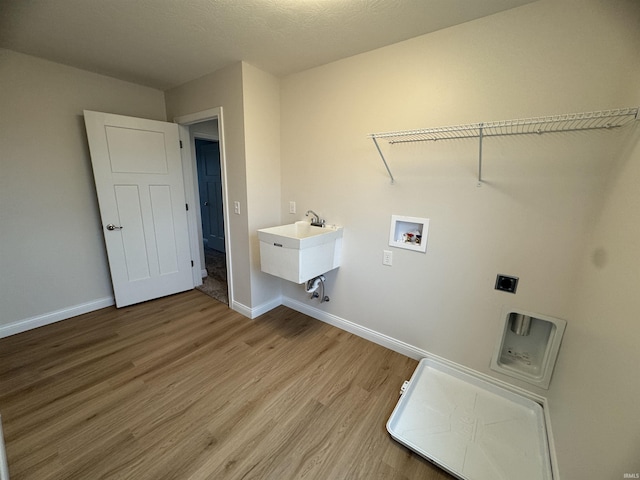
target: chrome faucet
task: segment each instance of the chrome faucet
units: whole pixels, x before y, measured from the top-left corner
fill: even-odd
[[[309,216],[309,214],[312,214],[313,216],[311,220],[311,224],[312,226],[316,226],[323,227],[325,223],[325,220],[321,219],[318,214],[311,210],[308,210],[305,215],[305,216]]]

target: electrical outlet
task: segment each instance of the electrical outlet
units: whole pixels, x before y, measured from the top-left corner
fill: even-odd
[[[517,288],[519,277],[515,277],[503,275],[498,274],[496,279],[495,288],[497,290],[503,291],[515,294]]]
[[[383,265],[390,266],[392,266],[392,251],[387,250],[383,250]]]
[[[296,212],[296,202],[294,201],[290,201],[289,204],[289,213],[291,214],[295,214]]]
[[[238,201],[234,201],[234,213],[239,215],[240,213],[240,202]]]

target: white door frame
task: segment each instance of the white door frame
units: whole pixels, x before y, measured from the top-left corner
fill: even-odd
[[[201,272],[205,267],[200,260],[204,258],[202,238],[200,238],[198,226],[200,221],[198,189],[196,160],[195,151],[192,147],[189,126],[198,123],[211,120],[217,120],[219,141],[222,183],[224,230],[229,306],[233,305],[234,300],[232,274],[232,248],[230,240],[230,222],[227,180],[227,175],[222,106],[174,118],[173,122],[179,125],[179,133],[183,148],[181,150],[186,199],[190,207],[187,213],[191,251],[194,260],[193,277],[194,287],[202,284]]]

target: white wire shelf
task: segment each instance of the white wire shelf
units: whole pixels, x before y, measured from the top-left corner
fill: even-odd
[[[478,182],[482,182],[482,141],[484,137],[516,135],[537,134],[618,128],[628,124],[638,119],[638,107],[578,113],[480,123],[393,132],[377,133],[368,135],[373,141],[384,163],[393,184],[394,178],[379,145],[378,140],[386,140],[389,144],[474,138],[479,138],[479,159]]]

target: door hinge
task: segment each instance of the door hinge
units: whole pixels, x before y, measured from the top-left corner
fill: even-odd
[[[189,203],[185,204],[186,208],[186,211],[190,210],[189,209],[188,204]]]
[[[191,267],[194,267],[194,262],[195,261],[191,260]]]
[[[179,142],[179,145],[182,150],[183,147],[183,143],[181,139]]]

